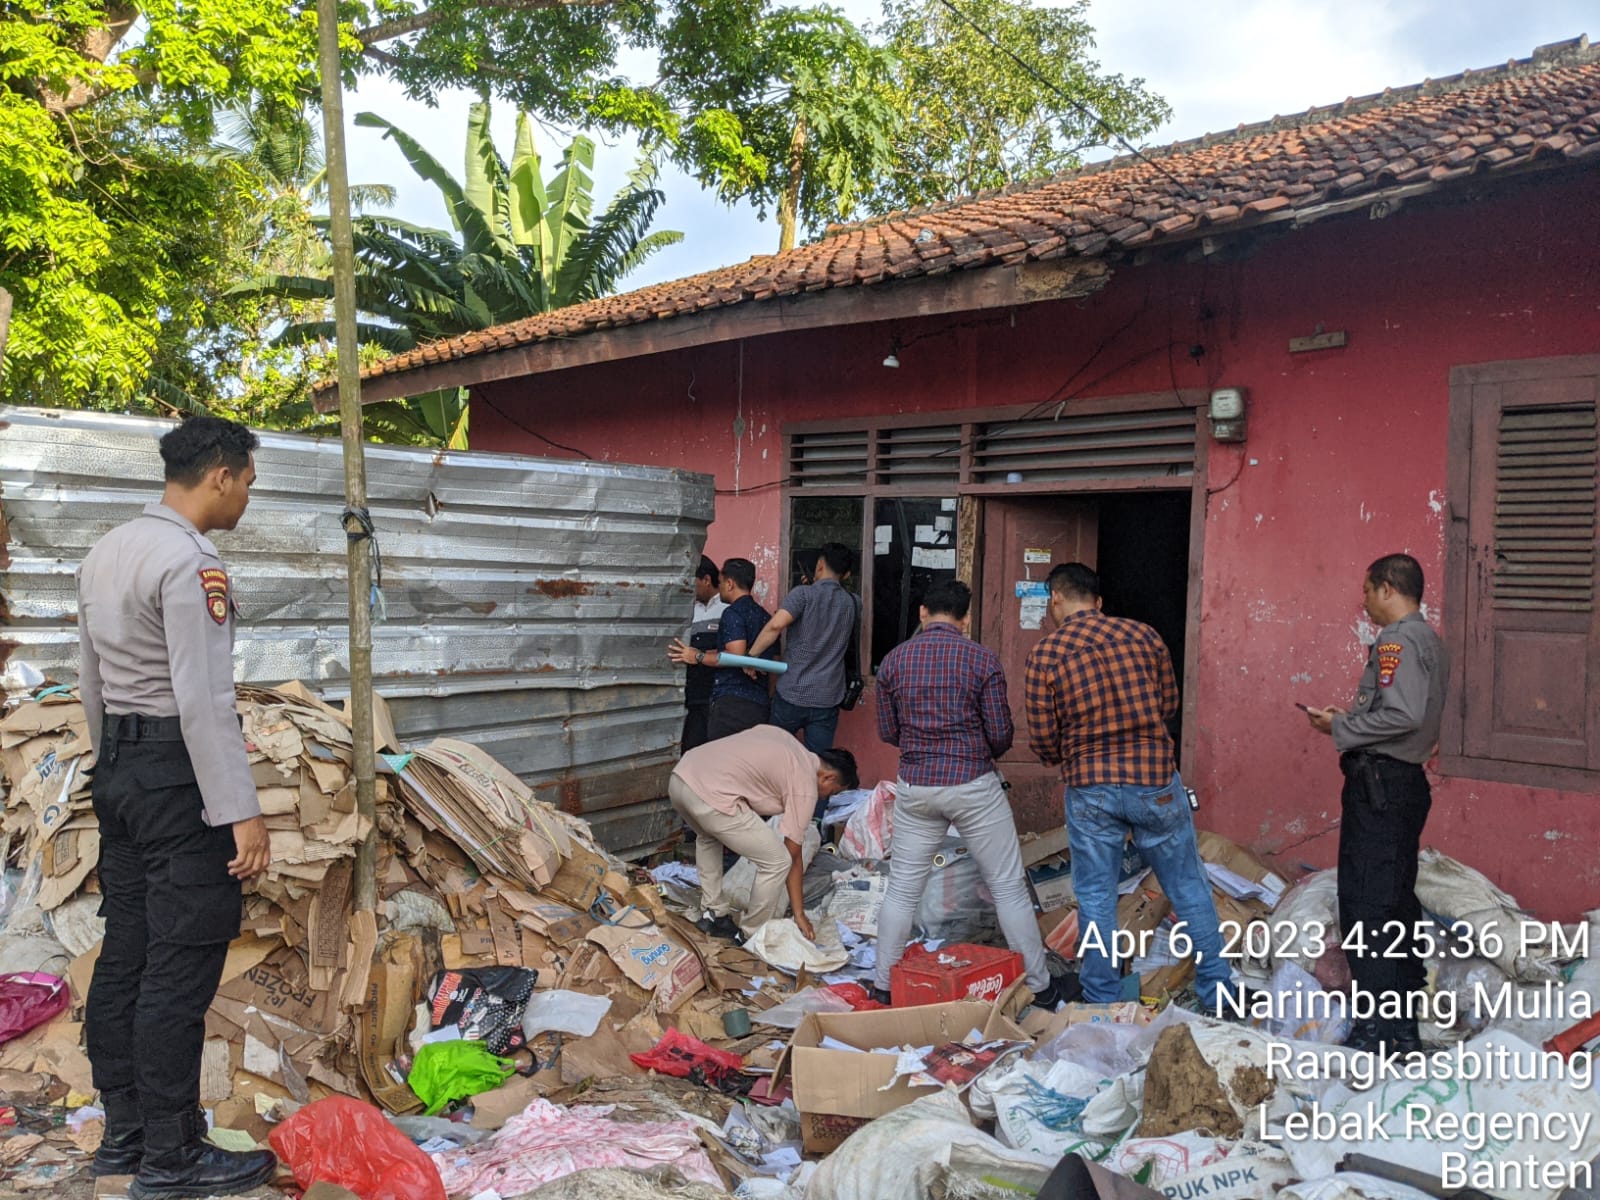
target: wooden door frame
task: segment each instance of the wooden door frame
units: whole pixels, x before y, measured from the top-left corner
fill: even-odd
[[[962,428],[963,446],[958,480],[948,485],[958,502],[957,535],[970,530],[976,543],[968,550],[959,535],[957,541],[958,576],[970,585],[974,596],[973,629],[982,636],[981,592],[985,509],[989,499],[1059,495],[1190,491],[1191,507],[1185,629],[1184,679],[1179,756],[1191,774],[1198,740],[1196,716],[1200,655],[1204,546],[1209,492],[1209,427],[1204,408],[1209,393],[1195,388],[1073,400],[1076,413],[1139,411],[1176,406],[1189,409],[1195,415],[1195,441],[1192,472],[1185,480],[1145,477],[1129,480],[1003,484],[969,483],[972,466],[971,433],[974,425],[1015,418],[1032,412],[1037,406],[995,406],[946,412],[932,410],[844,419],[786,422],[782,427],[785,463],[793,434],[864,428],[869,430],[867,485],[795,490],[786,484],[781,488],[777,604],[787,590],[791,553],[792,501],[811,496],[850,496],[862,499],[861,543],[863,550],[857,574],[858,590],[864,601],[861,662],[871,664],[873,651],[870,606],[873,584],[874,557],[863,551],[870,544],[875,501],[879,496],[930,495],[938,485],[881,485],[872,480],[877,429],[954,423]],[[970,561],[972,576],[962,576],[959,569]],[[876,676],[870,669],[865,672],[870,688]],[[970,505],[973,514],[965,521],[960,518]]]
[[[1169,492],[1190,491],[1191,505],[1186,590],[1185,637],[1179,756],[1187,771],[1193,773],[1197,734],[1197,701],[1200,654],[1204,545],[1207,513],[1210,441],[1207,423],[1197,411],[1194,469],[1189,479],[1161,486],[1148,484],[1139,487],[1087,485],[1046,484],[1029,487],[1026,483],[1008,486],[1001,494],[987,488],[980,492],[964,489],[962,499],[972,496],[978,507],[974,522],[980,543],[971,552],[972,576],[968,581],[975,600],[982,594],[984,556],[981,543],[984,531],[989,525],[987,507],[991,500],[1022,499],[1072,495],[1087,496],[1162,491]],[[974,637],[983,637],[982,613],[975,613],[973,621]],[[958,562],[964,561],[958,545]]]

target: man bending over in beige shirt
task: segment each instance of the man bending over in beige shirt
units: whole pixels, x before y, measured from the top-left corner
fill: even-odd
[[[804,912],[802,844],[805,830],[820,800],[859,786],[856,763],[849,751],[835,748],[811,754],[794,736],[772,725],[763,725],[696,747],[684,755],[669,780],[669,796],[674,808],[696,833],[696,863],[706,913],[700,923],[701,930],[723,938],[748,936],[782,913],[785,888],[798,930],[810,940],[815,933]],[[722,891],[724,846],[757,868],[748,909],[736,923]],[[780,814],[781,835],[773,831],[764,818]]]

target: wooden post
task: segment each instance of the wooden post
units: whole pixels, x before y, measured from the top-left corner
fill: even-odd
[[[3,367],[4,353],[7,341],[13,301],[11,293],[4,288],[0,288],[0,367]]]
[[[337,0],[318,0],[318,36],[334,289],[337,372],[347,510],[364,513],[367,501],[355,287],[355,264],[345,143]],[[374,824],[358,854],[355,869],[355,906],[360,911],[373,911],[376,902],[375,757],[372,694],[371,633],[371,543],[363,536],[348,539],[349,672],[358,812]],[[359,532],[357,525],[347,519],[347,533]]]

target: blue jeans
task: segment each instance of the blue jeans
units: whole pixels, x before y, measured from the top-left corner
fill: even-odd
[[[814,707],[795,705],[775,694],[771,701],[770,723],[792,733],[799,733],[807,749],[813,753],[832,748],[838,721],[839,710],[837,706],[827,707]],[[820,826],[827,802],[819,797],[812,817]]]
[[[800,733],[808,750],[813,753],[832,748],[838,721],[839,710],[837,706],[825,707],[811,707],[792,704],[776,694],[772,699],[770,722],[791,733]]]
[[[1073,884],[1079,905],[1080,937],[1087,938],[1092,928],[1108,951],[1117,926],[1118,878],[1128,833],[1153,869],[1196,954],[1196,989],[1202,1008],[1215,1014],[1217,991],[1230,985],[1231,971],[1222,954],[1223,946],[1209,880],[1199,854],[1191,814],[1180,777],[1175,773],[1169,786],[1156,788],[1111,784],[1065,788]],[[1103,1003],[1118,1000],[1120,975],[1117,960],[1105,951],[1095,949],[1081,952],[1080,980],[1086,1002]]]

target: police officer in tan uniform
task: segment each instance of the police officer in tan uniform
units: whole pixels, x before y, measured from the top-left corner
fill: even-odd
[[[1380,1000],[1386,994],[1418,993],[1426,986],[1426,973],[1414,939],[1423,914],[1415,893],[1420,839],[1431,805],[1431,790],[1423,766],[1436,750],[1449,674],[1448,655],[1439,637],[1420,612],[1424,583],[1421,565],[1410,555],[1391,553],[1370,565],[1362,588],[1367,615],[1381,628],[1369,654],[1353,708],[1308,709],[1311,726],[1334,739],[1344,776],[1338,869],[1339,922],[1355,985]],[[1357,1022],[1346,1044],[1356,1049],[1402,1054],[1422,1050],[1415,1020],[1378,1019]]]
[[[276,1160],[270,1151],[228,1152],[209,1143],[198,1099],[205,1014],[218,987],[228,944],[240,932],[241,881],[266,870],[271,853],[237,716],[231,657],[236,613],[231,581],[207,533],[236,527],[249,501],[256,436],[240,424],[197,416],[161,438],[166,484],[162,500],[104,536],[87,554],[77,574],[81,696],[96,757],[92,793],[101,833],[100,883],[107,929],[87,1000],[88,1053],[107,1118],[93,1174],[134,1174],[133,1200],[225,1194],[254,1188],[272,1176]]]

